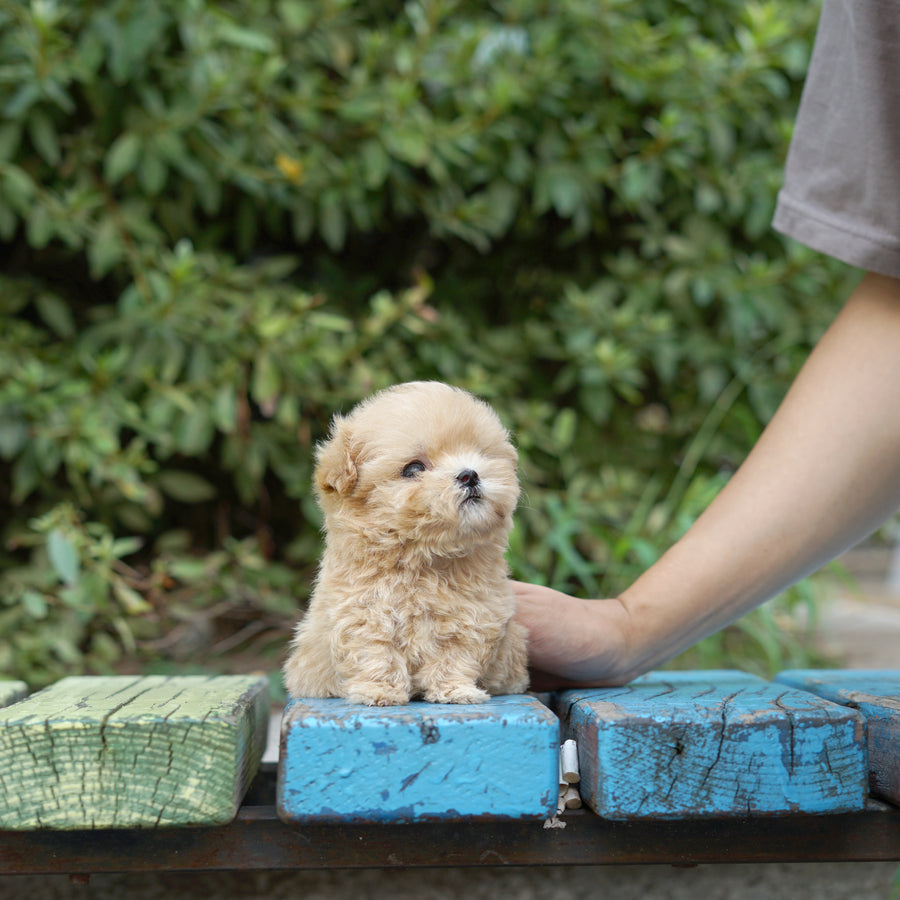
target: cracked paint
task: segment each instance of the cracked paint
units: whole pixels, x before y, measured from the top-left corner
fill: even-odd
[[[150,827],[179,824],[218,824],[230,821],[261,757],[268,714],[268,685],[266,679],[247,676],[148,678],[119,677],[75,677],[64,680],[0,712],[0,769],[8,773],[0,787],[0,829]]]
[[[557,707],[567,711],[564,721],[567,736],[577,740],[582,764],[582,797],[598,814],[612,819],[785,814],[792,812],[840,812],[861,809],[865,802],[865,749],[860,740],[860,723],[857,714],[803,692],[788,689],[742,673],[667,672],[636,679],[625,693],[621,688],[565,691],[560,694]]]
[[[278,816],[293,822],[401,822],[450,820],[461,818],[531,818],[543,820],[554,810],[557,793],[559,723],[553,713],[532,697],[519,695],[493,698],[477,706],[415,702],[399,707],[370,708],[340,700],[303,700],[290,702],[283,717],[282,750],[279,766]],[[338,759],[353,770],[340,784],[332,782],[323,790],[322,773],[334,768]]]

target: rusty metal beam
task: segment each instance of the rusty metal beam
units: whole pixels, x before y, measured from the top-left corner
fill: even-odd
[[[234,823],[223,827],[144,830],[0,832],[0,874],[78,873],[215,870],[629,864],[690,865],[708,863],[900,860],[900,810],[878,807],[859,813],[831,816],[612,823],[583,810],[566,814],[566,829],[543,829],[539,823],[468,823],[384,826],[286,826],[276,818],[273,807],[243,807]]]
[[[584,809],[565,814],[565,829],[544,829],[539,822],[496,822],[474,821],[420,825],[286,825],[277,819],[273,804],[243,806],[234,822],[226,826],[120,830],[0,832],[0,874],[54,873],[76,875],[113,872],[352,868],[642,864],[693,865],[711,863],[900,860],[900,808],[874,803],[862,812],[834,815],[609,822]],[[271,788],[266,782],[251,800],[267,799]]]

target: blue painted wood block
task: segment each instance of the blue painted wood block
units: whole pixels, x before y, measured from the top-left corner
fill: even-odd
[[[872,794],[900,804],[900,670],[789,670],[778,675],[776,681],[802,688],[823,697],[858,710],[866,721],[868,749],[870,789]]]
[[[554,701],[568,737],[577,740],[581,771],[581,791],[584,801],[600,815],[615,820],[646,818],[675,819],[679,818],[843,812],[862,809],[866,799],[866,757],[863,719],[855,712],[814,696],[738,672],[656,672],[620,688],[565,690]]]
[[[555,715],[535,698],[524,695],[493,697],[485,704],[461,705],[414,702],[404,706],[373,708],[337,699],[291,701],[283,716],[277,792],[278,815],[286,821],[402,823],[473,818],[490,819],[545,818],[555,813],[558,790],[559,723]]]

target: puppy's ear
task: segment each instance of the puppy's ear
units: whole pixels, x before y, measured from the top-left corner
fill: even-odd
[[[357,461],[358,451],[354,444],[350,426],[344,418],[336,415],[332,422],[329,439],[317,447],[317,465],[315,475],[316,486],[323,496],[349,494],[353,489],[358,479]]]

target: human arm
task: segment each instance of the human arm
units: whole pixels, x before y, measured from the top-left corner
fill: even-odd
[[[586,683],[621,683],[661,664],[731,622],[827,562],[877,528],[900,504],[900,280],[872,274],[866,276],[808,359],[777,412],[743,465],[682,539],[615,600],[583,600],[531,585],[515,585],[518,619],[530,630],[530,665],[559,678]]]

